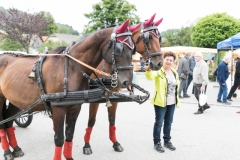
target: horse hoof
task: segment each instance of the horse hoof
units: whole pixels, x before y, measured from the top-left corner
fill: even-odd
[[[68,158],[65,160],[75,160],[72,158]]]
[[[14,157],[21,157],[25,154],[24,153],[21,149],[21,147],[20,149],[17,145],[17,147],[15,147],[12,153]]]
[[[91,147],[87,148],[83,148],[83,154],[88,155],[92,154],[92,152]]]
[[[113,145],[114,150],[117,152],[122,152],[124,150],[122,146],[119,144],[121,143],[115,142]]]
[[[14,156],[11,154],[7,154],[9,155],[4,155],[4,160],[14,160]]]

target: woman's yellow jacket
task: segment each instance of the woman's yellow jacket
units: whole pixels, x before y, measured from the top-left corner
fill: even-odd
[[[146,71],[145,74],[147,79],[150,80],[155,80],[155,89],[154,94],[151,101],[152,104],[162,107],[165,107],[167,103],[167,99],[168,81],[164,72],[163,67],[161,67],[161,69],[157,71]],[[180,107],[179,97],[178,92],[180,83],[179,80],[178,74],[174,68],[171,68],[172,71],[176,79],[177,85],[175,94],[176,96],[176,107]]]

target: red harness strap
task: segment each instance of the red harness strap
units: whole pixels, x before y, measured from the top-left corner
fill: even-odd
[[[92,130],[92,127],[88,127],[87,126],[86,131],[84,138],[84,141],[87,143],[89,143]]]
[[[62,147],[57,147],[56,145],[55,150],[54,159],[52,160],[61,160],[62,151]]]
[[[110,140],[114,143],[117,142],[116,135],[116,127],[114,126],[109,126],[109,136]]]
[[[1,141],[3,150],[5,151],[9,150],[9,144],[7,139],[6,136],[4,129],[1,129],[0,132]]]
[[[15,127],[10,127],[12,128],[7,128],[6,130],[8,137],[9,141],[9,145],[13,148],[14,148],[18,145],[17,142],[14,131],[15,129]]]
[[[64,146],[64,148],[63,153],[65,158],[68,159],[72,158],[72,146],[73,142],[69,142],[65,141]]]

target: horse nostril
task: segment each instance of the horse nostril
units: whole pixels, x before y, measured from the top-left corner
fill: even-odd
[[[162,65],[161,61],[160,63],[159,61],[158,66],[161,67]]]
[[[127,87],[129,85],[129,81],[124,81],[123,83],[124,87]]]

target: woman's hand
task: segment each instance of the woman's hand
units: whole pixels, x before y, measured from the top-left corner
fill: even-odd
[[[150,71],[151,70],[149,66],[145,66],[142,68],[146,71]]]

